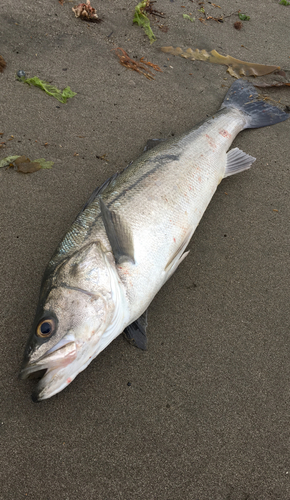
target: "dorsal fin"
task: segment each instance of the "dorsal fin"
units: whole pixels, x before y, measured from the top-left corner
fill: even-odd
[[[81,213],[94,201],[96,197],[100,195],[108,186],[112,184],[119,175],[118,171],[117,173],[116,173],[105,181],[102,185],[97,187],[92,193],[90,197],[80,212]]]

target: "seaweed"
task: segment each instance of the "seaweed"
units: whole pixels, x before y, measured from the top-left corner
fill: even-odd
[[[90,0],[87,0],[86,5],[85,3],[81,3],[78,5],[72,8],[73,11],[75,15],[75,17],[78,17],[83,20],[89,22],[99,23],[103,20],[99,18],[96,12],[96,8],[91,7],[90,2]]]
[[[135,8],[135,12],[133,20],[133,23],[135,23],[142,27],[148,37],[151,44],[155,41],[156,41],[156,38],[151,28],[149,19],[148,18],[144,13],[145,9],[150,5],[150,0],[144,0],[138,4]]]
[[[195,20],[195,17],[193,17],[193,18],[186,14],[183,14],[183,18],[188,20],[192,22],[196,21]]]
[[[175,48],[171,47],[163,47],[160,49],[164,52],[174,55],[178,55],[187,59],[204,61],[216,64],[226,65],[228,67],[227,71],[236,78],[239,78],[243,76],[263,76],[272,73],[281,69],[279,66],[271,66],[255,63],[251,63],[233,58],[231,55],[223,56],[215,50],[213,50],[209,53],[205,50],[196,49],[195,51],[189,48],[187,50],[183,50],[179,47]]]
[[[146,66],[152,67],[156,71],[162,72],[159,66],[152,63],[144,60],[144,57],[140,58],[140,62],[132,60],[123,48],[117,47],[119,48],[113,49],[119,58],[121,66],[122,65],[128,69],[130,69],[144,75],[148,79],[154,80],[153,74]]]
[[[245,14],[239,13],[238,15],[241,21],[249,21],[250,19],[250,17]]]
[[[9,156],[5,158],[0,161],[0,168],[5,167],[14,168],[17,172],[26,174],[27,173],[32,173],[37,171],[41,169],[50,169],[55,162],[47,161],[43,158],[37,159],[32,161],[25,156],[21,156],[17,155],[18,156]]]
[[[62,103],[66,103],[68,99],[73,97],[77,94],[71,90],[69,86],[62,90],[62,91],[53,85],[49,83],[39,79],[37,76],[30,78],[21,77],[19,80],[30,85],[36,86],[45,92],[49,95],[55,98],[60,102]]]

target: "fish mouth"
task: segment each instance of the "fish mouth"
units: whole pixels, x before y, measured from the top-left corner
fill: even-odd
[[[38,377],[37,373],[42,372],[46,370],[65,367],[73,361],[76,357],[77,348],[75,341],[69,341],[59,346],[57,345],[44,354],[41,358],[34,362],[28,361],[25,365],[21,370],[19,375],[20,379],[34,378]]]

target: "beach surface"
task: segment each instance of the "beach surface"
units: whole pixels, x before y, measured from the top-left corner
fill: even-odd
[[[35,380],[18,381],[22,357],[34,317],[42,275],[53,252],[94,189],[141,154],[148,138],[165,138],[182,133],[216,112],[233,80],[224,66],[188,60],[161,52],[163,46],[211,50],[243,60],[290,69],[289,28],[290,8],[271,0],[261,2],[221,0],[219,5],[186,0],[159,0],[152,6],[166,17],[149,17],[157,40],[151,45],[142,28],[132,24],[136,0],[91,0],[103,23],[87,23],[73,15],[74,2],[9,0],[0,4],[0,54],[8,64],[0,77],[0,160],[10,155],[24,155],[33,160],[40,158],[55,162],[52,168],[25,175],[8,168],[0,168],[0,297],[0,436],[0,500],[290,500],[290,323],[289,290],[290,205],[289,120],[269,128],[242,131],[232,144],[258,159],[250,170],[222,181],[188,247],[191,252],[149,306],[148,351],[137,350],[119,336],[63,392],[37,405],[31,401]],[[68,85],[77,95],[63,104],[39,89],[16,80],[16,72],[23,69],[29,78],[36,76],[63,90]],[[121,47],[137,62],[142,57],[161,68],[151,79],[122,66],[113,49]],[[268,88],[265,94],[283,108],[290,105],[290,87]],[[250,17],[238,31],[234,27],[239,9]],[[223,17],[223,23],[204,16]],[[184,14],[196,19],[192,23]]]

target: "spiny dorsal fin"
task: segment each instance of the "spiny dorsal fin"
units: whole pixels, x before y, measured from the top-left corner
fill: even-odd
[[[110,185],[112,185],[115,180],[119,175],[118,171],[117,173],[116,173],[105,181],[101,186],[99,186],[94,190],[89,199],[86,203],[82,209],[80,213],[84,211],[95,199],[98,196]]]
[[[128,226],[125,222],[121,220],[120,216],[114,211],[110,211],[101,198],[100,199],[100,207],[102,218],[111,247],[117,264],[120,264],[124,262],[129,261],[135,264],[134,255],[134,251],[132,235]]]

